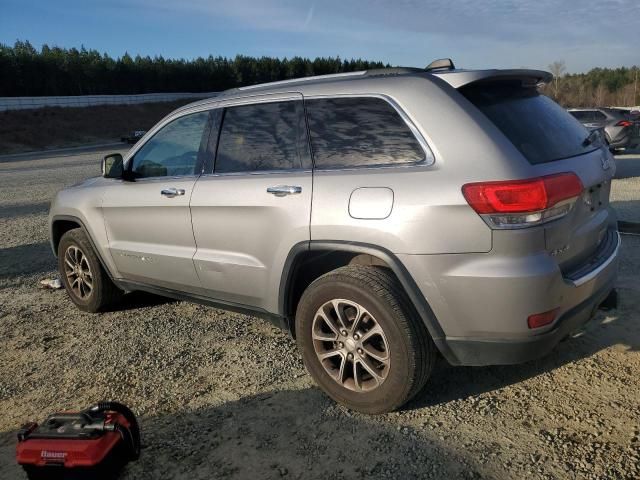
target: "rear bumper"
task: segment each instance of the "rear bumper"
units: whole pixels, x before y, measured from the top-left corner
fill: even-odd
[[[520,364],[547,355],[560,341],[573,332],[577,331],[593,317],[598,307],[607,297],[613,288],[615,282],[611,281],[590,298],[567,312],[557,320],[554,329],[546,333],[519,340],[501,340],[446,339],[447,346],[456,359],[453,363],[460,365],[476,366],[487,365]]]
[[[414,278],[422,278],[419,286],[428,301],[443,332],[442,337],[433,339],[450,364],[473,366],[520,363],[546,355],[565,337],[589,321],[597,308],[614,288],[617,273],[620,238],[616,230],[609,230],[607,237],[588,265],[563,275],[553,257],[546,253],[527,255],[483,255],[433,256],[403,256],[402,260]],[[528,329],[527,316],[559,308],[559,316],[551,325],[535,329]]]
[[[620,148],[632,148],[639,144],[640,144],[640,137],[635,136],[631,134],[627,134],[620,137],[611,141],[609,145],[609,149]]]

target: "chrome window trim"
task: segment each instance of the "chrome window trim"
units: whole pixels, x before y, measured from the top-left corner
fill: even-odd
[[[424,160],[417,162],[409,162],[394,164],[389,163],[370,165],[355,166],[314,168],[315,171],[322,172],[326,171],[349,170],[395,168],[420,167],[427,167],[432,166],[435,162],[435,156],[421,132],[409,116],[394,98],[386,94],[372,93],[349,93],[345,94],[334,94],[304,95],[305,100],[341,98],[378,98],[388,103],[398,114],[410,130],[421,147],[425,156]]]
[[[164,180],[169,181],[176,181],[192,179],[195,181],[202,175],[198,174],[188,174],[190,175],[176,176],[164,176],[144,177],[136,178],[134,182],[126,182],[129,183],[137,184],[144,183],[154,183],[159,182]]]
[[[304,95],[300,92],[281,92],[277,93],[267,93],[224,99],[216,99],[204,105],[199,105],[183,110],[179,110],[168,115],[142,137],[125,156],[125,167],[131,159],[158,131],[169,123],[187,115],[218,109],[223,109],[229,107],[285,101],[299,101],[319,99],[344,98],[379,98],[391,105],[408,127],[420,145],[425,155],[425,159],[419,162],[408,162],[404,163],[320,168],[313,167],[314,172],[353,171],[365,169],[389,169],[427,167],[434,165],[435,161],[435,155],[421,132],[406,112],[394,98],[386,94],[374,93],[355,93]],[[284,169],[247,172],[232,172],[203,174],[204,177],[219,176],[235,176],[285,173],[290,172],[306,173],[313,171],[306,169]],[[147,179],[166,179],[170,177],[147,177]]]
[[[264,103],[270,103],[282,101],[293,101],[297,100],[302,101],[304,96],[299,92],[288,92],[284,93],[279,93],[250,95],[226,99],[219,99],[203,105],[196,105],[192,107],[177,110],[169,114],[162,119],[137,142],[126,154],[124,160],[125,168],[131,159],[158,131],[168,124],[185,116],[228,107]]]
[[[282,174],[311,174],[313,170],[309,169],[284,169],[280,170],[265,170],[232,172],[214,173],[204,174],[199,178],[234,176],[232,177],[241,176],[271,175]]]

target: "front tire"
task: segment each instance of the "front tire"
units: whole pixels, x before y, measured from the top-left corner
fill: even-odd
[[[375,414],[393,411],[404,404],[423,388],[430,374],[436,359],[436,348],[406,294],[393,274],[386,268],[363,266],[346,266],[333,271],[315,280],[303,293],[296,312],[296,337],[306,368],[317,383],[331,398],[351,409],[365,413]]]
[[[58,269],[63,284],[70,298],[81,310],[94,313],[104,310],[118,302],[123,294],[113,283],[103,268],[85,232],[78,228],[66,232],[62,237],[58,246]]]

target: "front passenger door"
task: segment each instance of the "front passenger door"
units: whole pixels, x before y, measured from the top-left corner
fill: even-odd
[[[210,113],[205,111],[182,116],[169,122],[161,128],[128,159],[126,167],[135,181],[114,180],[112,185],[106,188],[102,205],[109,244],[109,249],[120,276],[127,280],[182,291],[195,291],[200,284],[192,260],[196,247],[192,229],[189,202],[195,182],[201,173],[210,126]]]

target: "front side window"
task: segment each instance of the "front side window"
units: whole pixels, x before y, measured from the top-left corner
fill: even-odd
[[[131,170],[135,178],[195,175],[198,162],[198,154],[208,118],[208,111],[183,116],[167,124],[139,149],[133,157]]]
[[[415,163],[425,160],[425,152],[408,126],[395,109],[383,99],[372,97],[310,99],[305,101],[314,160],[316,168],[338,168]]]
[[[246,172],[300,169],[301,159],[307,149],[302,101],[280,101],[282,102],[262,103],[230,107],[225,110],[221,128],[215,164],[215,173]]]

